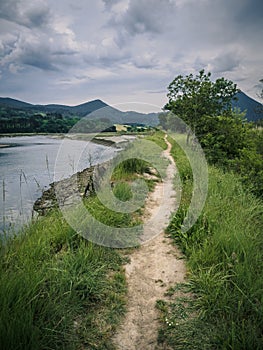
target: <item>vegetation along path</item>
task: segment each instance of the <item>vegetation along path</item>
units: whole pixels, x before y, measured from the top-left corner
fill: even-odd
[[[175,193],[173,189],[173,180],[176,170],[175,164],[170,154],[171,144],[166,140],[168,148],[162,153],[169,161],[166,178],[161,182],[157,184],[154,191],[149,196],[146,203],[146,211],[144,217],[146,224],[144,228],[143,236],[148,237],[152,227],[158,228],[159,233],[156,237],[142,245],[131,254],[129,263],[125,266],[125,270],[128,286],[128,300],[126,317],[114,338],[114,342],[117,349],[129,350],[156,349],[163,349],[157,344],[158,328],[159,324],[158,319],[158,311],[155,306],[157,300],[167,298],[164,294],[169,287],[184,281],[186,270],[184,263],[177,248],[173,246],[169,238],[165,237],[164,230],[168,224],[171,213],[176,208]],[[163,202],[163,193],[169,193],[169,196]],[[157,210],[161,210],[162,215],[156,215]],[[164,202],[163,207],[159,209],[159,203]]]

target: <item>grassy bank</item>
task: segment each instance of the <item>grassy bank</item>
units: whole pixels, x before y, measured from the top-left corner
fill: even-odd
[[[54,210],[46,216],[39,218],[36,222],[32,222],[14,237],[1,242],[0,281],[0,346],[2,350],[19,349],[23,350],[50,349],[114,349],[111,338],[125,311],[126,297],[126,284],[123,266],[126,255],[121,251],[98,246],[86,240],[72,229],[66,222],[59,211]],[[116,197],[123,202],[130,200],[132,195],[130,185],[131,180],[141,177],[143,173],[149,171],[149,164],[144,161],[132,159],[122,163],[116,168],[112,178],[115,184],[113,191]],[[106,225],[120,228],[133,226],[140,221],[140,210],[134,213],[125,213],[115,212],[104,207],[95,195],[85,200],[85,204],[95,218]],[[148,186],[151,190],[154,186],[154,180],[146,180]],[[156,139],[160,140],[160,134]]]
[[[14,237],[2,243],[1,249],[0,278],[0,339],[1,349],[83,349],[113,349],[111,338],[114,331],[125,310],[126,286],[125,275],[122,267],[124,259],[120,251],[99,246],[87,241],[67,224],[59,211],[53,210],[49,215],[40,218],[35,222],[26,227]],[[84,201],[90,213],[99,221],[111,227],[129,227],[136,224],[135,216],[131,214],[115,212],[105,208],[96,196],[92,196]],[[130,200],[130,188],[123,179],[114,189],[115,195],[122,201]]]
[[[76,233],[67,225],[58,212],[54,212],[49,216],[43,218],[32,224],[15,238],[10,240],[1,250],[0,279],[0,307],[1,311],[0,328],[0,339],[1,349],[76,349],[84,347],[91,349],[111,349],[110,337],[125,309],[125,294],[126,288],[124,275],[122,269],[122,259],[116,250],[100,247],[88,242]]]
[[[176,290],[181,289],[183,297],[175,299],[174,302],[168,303],[161,301],[157,305],[162,312],[163,325],[159,335],[159,342],[165,342],[175,349],[207,349],[258,350],[263,348],[263,308],[262,303],[263,299],[263,228],[262,215],[263,209],[262,202],[242,187],[241,182],[236,174],[226,173],[214,167],[209,167],[209,189],[207,201],[204,209],[196,224],[187,233],[181,234],[180,228],[191,198],[192,178],[190,166],[184,154],[178,146],[174,144],[172,152],[181,175],[183,186],[182,198],[179,210],[170,223],[167,232],[179,246],[186,256],[189,273],[188,283],[171,289],[168,293],[172,296]]]

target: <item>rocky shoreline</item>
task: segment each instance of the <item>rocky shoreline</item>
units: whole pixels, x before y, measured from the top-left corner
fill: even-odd
[[[58,205],[63,205],[63,206],[72,204],[73,198],[76,198],[76,194],[77,195],[82,198],[90,196],[95,190],[94,180],[97,174],[102,174],[105,172],[110,161],[108,161],[103,163],[95,165],[78,172],[74,174],[70,177],[62,180],[51,183],[49,188],[43,192],[41,197],[35,201],[32,209],[42,216],[45,215],[51,210],[60,206]],[[59,204],[57,197],[56,193],[59,193]]]
[[[87,168],[74,174],[68,178],[51,183],[49,188],[43,192],[41,197],[36,200],[33,205],[33,210],[42,216],[45,215],[54,208],[58,208],[61,205],[70,205],[77,196],[83,198],[87,197],[95,191],[94,179],[98,176],[101,176],[106,170],[111,160]],[[127,137],[123,136],[95,138],[91,141],[106,146],[120,148],[124,148],[128,145],[130,141],[135,139],[137,137]],[[56,193],[59,193],[59,204],[57,198]],[[71,135],[73,140],[75,135]]]

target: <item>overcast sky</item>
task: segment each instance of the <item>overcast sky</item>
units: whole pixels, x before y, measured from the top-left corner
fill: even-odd
[[[61,103],[73,105],[98,98],[120,109],[131,109],[145,111],[156,111],[162,108],[166,102],[167,86],[179,74],[197,73],[201,68],[211,72],[213,79],[223,76],[234,81],[248,95],[255,98],[260,89],[259,79],[263,79],[263,0],[62,0],[0,0],[0,96],[7,96],[33,103]],[[133,109],[127,102],[135,102]]]

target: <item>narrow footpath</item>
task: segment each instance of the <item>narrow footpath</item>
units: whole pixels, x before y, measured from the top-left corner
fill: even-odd
[[[149,196],[146,202],[146,208],[144,216],[145,225],[142,240],[143,244],[130,255],[130,262],[125,265],[125,270],[128,287],[128,293],[127,314],[122,324],[114,337],[113,342],[118,350],[159,350],[168,348],[157,344],[157,340],[159,324],[158,317],[158,311],[155,306],[157,300],[162,299],[164,300],[168,298],[164,295],[168,288],[184,281],[186,273],[185,265],[180,252],[172,243],[170,239],[165,236],[164,231],[168,224],[171,213],[175,211],[176,205],[175,192],[173,188],[173,179],[176,172],[176,168],[172,156],[170,155],[171,145],[166,139],[168,147],[162,154],[169,160],[166,179],[156,185],[155,189]],[[153,236],[153,229],[157,234]]]

